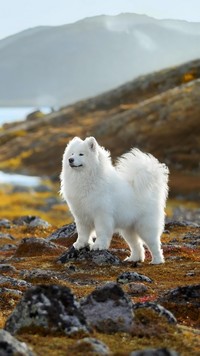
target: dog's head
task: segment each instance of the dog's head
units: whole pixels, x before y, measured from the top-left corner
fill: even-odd
[[[89,166],[91,167],[98,159],[98,144],[95,138],[93,137],[89,137],[84,140],[84,141],[77,137],[76,137],[72,140],[71,140],[66,148],[64,155],[64,159],[65,165],[66,165],[72,169],[75,170],[79,171],[83,169],[84,167]]]

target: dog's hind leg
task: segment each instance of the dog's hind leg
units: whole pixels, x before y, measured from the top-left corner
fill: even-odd
[[[152,256],[152,260],[151,263],[153,264],[157,264],[164,263],[164,259],[163,252],[161,248],[161,243],[160,238],[161,232],[159,227],[153,226],[148,226],[144,224],[138,231],[139,234],[144,242],[147,246],[150,251]]]
[[[130,229],[127,229],[122,231],[123,236],[127,242],[130,248],[131,252],[130,256],[125,259],[125,261],[130,261],[137,262],[139,261],[143,262],[145,258],[145,253],[142,240],[140,238],[136,232],[134,230]]]

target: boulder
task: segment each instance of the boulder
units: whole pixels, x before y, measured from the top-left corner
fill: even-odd
[[[26,291],[26,292],[12,313],[7,320],[4,328],[12,334],[16,333],[23,329],[26,329],[30,331],[36,329],[43,330],[47,332],[62,332],[69,335],[79,332],[88,332],[88,328],[85,316],[80,308],[80,306],[71,292],[69,288],[56,285],[51,285],[49,286],[43,285],[33,287]]]
[[[120,283],[124,284],[132,282],[139,281],[151,283],[153,282],[152,279],[144,275],[140,274],[136,272],[131,272],[127,271],[120,274],[117,279],[117,282]]]
[[[31,237],[29,238],[23,238],[16,251],[15,254],[16,257],[38,256],[45,255],[56,255],[64,251],[65,249],[63,246],[59,246],[51,242],[46,241],[46,239],[40,238]]]
[[[97,265],[105,265],[109,264],[114,265],[118,265],[122,262],[121,261],[117,256],[113,255],[110,251],[106,250],[90,250],[89,247],[85,247],[79,250],[76,249],[72,246],[70,249],[59,257],[58,262],[63,263],[76,260],[77,261],[81,261],[85,260],[93,263]]]
[[[114,283],[108,283],[103,286],[97,288],[89,295],[81,301],[81,306],[88,323],[99,331],[104,333],[123,332],[131,332],[134,321],[134,318],[132,308],[132,303],[128,296],[121,288],[118,284]]]

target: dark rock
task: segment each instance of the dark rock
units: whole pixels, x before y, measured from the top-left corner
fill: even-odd
[[[7,264],[0,264],[0,271],[1,273],[6,272],[17,272],[16,268],[14,266]]]
[[[31,270],[31,271],[27,270],[23,270],[19,273],[23,278],[29,281],[35,281],[39,282],[47,281],[51,282],[54,281],[54,282],[59,280],[62,281],[67,281],[74,284],[75,285],[95,285],[99,283],[96,280],[88,279],[84,277],[84,279],[78,279],[76,275],[75,279],[69,276],[75,272],[69,268],[62,272],[54,271],[50,270],[36,269]]]
[[[142,283],[136,283],[132,282],[134,283],[129,283],[128,286],[128,290],[130,294],[135,295],[139,295],[143,294],[148,291],[148,287]]]
[[[171,323],[176,323],[177,321],[173,314],[168,310],[166,309],[162,306],[156,303],[152,302],[145,302],[143,303],[137,303],[133,304],[133,310],[136,310],[142,308],[147,308],[152,310],[156,312],[160,316],[164,316],[170,324]]]
[[[198,233],[189,232],[183,236],[183,240],[187,240],[187,239],[191,240],[196,239],[200,239],[200,233],[196,234]]]
[[[41,279],[42,281],[45,280],[50,281],[56,279],[64,279],[60,277],[62,274],[58,272],[49,270],[35,269],[30,270],[32,271],[26,270],[22,270],[20,273],[20,274],[22,277],[31,281],[34,280],[40,281]],[[66,273],[65,274],[65,280],[67,280]]]
[[[70,352],[73,351],[73,354],[78,353],[84,350],[84,354],[94,355],[109,355],[110,353],[108,346],[101,341],[98,340],[94,338],[88,337],[86,337],[78,341],[77,342],[77,343],[70,348],[68,353],[70,356]]]
[[[199,224],[194,222],[188,221],[183,221],[171,220],[170,218],[170,221],[166,222],[165,227],[165,229],[170,231],[170,229],[173,229],[175,227],[199,227]]]
[[[27,225],[31,227],[40,227],[47,228],[51,226],[49,223],[38,217],[34,216],[23,216],[14,220],[13,223],[16,225]]]
[[[200,224],[200,209],[188,209],[184,207],[176,207],[173,211],[172,221],[173,220],[182,222],[184,221],[188,222],[191,224],[195,223],[196,225]]]
[[[0,285],[5,284],[9,284],[14,287],[23,287],[30,288],[31,286],[32,285],[24,280],[17,279],[7,276],[0,275]]]
[[[119,283],[125,284],[131,282],[135,281],[139,281],[151,283],[153,282],[153,280],[146,276],[138,273],[136,272],[131,272],[127,271],[129,272],[124,272],[118,276],[117,281]]]
[[[61,202],[57,197],[51,196],[53,197],[50,197],[45,200],[45,204],[46,204],[50,207],[54,205],[61,204]]]
[[[167,349],[165,348],[161,348],[163,349],[152,349],[140,350],[132,352],[131,352],[130,356],[179,356],[179,355],[176,351]]]
[[[11,222],[7,219],[0,219],[0,229],[1,227],[6,228],[10,228],[11,226]]]
[[[59,246],[53,243],[46,241],[46,239],[41,238],[37,238],[31,237],[33,238],[26,238],[22,239],[20,244],[17,249],[14,255],[18,257],[29,256],[52,255],[55,255],[60,253],[64,251],[66,249],[62,246]]]
[[[54,232],[45,239],[48,241],[50,241],[65,245],[68,247],[69,247],[76,241],[77,237],[76,225],[75,223],[71,223],[73,224],[65,225]]]
[[[0,247],[0,251],[5,251],[16,250],[17,248],[17,246],[13,244],[4,244],[4,245]]]
[[[40,218],[38,218],[36,217],[35,219],[30,222],[29,226],[34,227],[39,227],[46,228],[51,227],[51,224],[50,224],[46,221]]]
[[[191,246],[194,248],[194,246],[199,246],[200,244],[200,233],[193,232],[189,232],[183,236],[183,240],[187,240],[189,241]]]
[[[115,265],[119,265],[121,262],[119,258],[107,250],[90,250],[88,246],[79,250],[77,250],[72,246],[70,249],[59,257],[58,262],[65,263],[70,261],[73,260],[81,261],[86,260],[98,265],[104,265],[108,264]]]
[[[67,238],[73,235],[77,232],[76,228],[76,224],[74,223],[70,223],[72,224],[65,225],[60,228],[54,232],[49,236],[45,239],[50,241],[55,240],[59,238]]]
[[[85,316],[88,322],[91,326],[96,328],[98,331],[106,333],[121,332],[131,332],[133,324],[133,320],[132,303],[128,296],[121,288],[118,284],[114,283],[109,283],[96,289],[88,296],[81,301],[81,306],[83,310]]]
[[[32,190],[32,187],[29,187],[17,185],[12,188],[12,193],[28,193],[32,192],[33,188]]]
[[[197,285],[181,286],[170,290],[165,293],[159,298],[159,302],[168,302],[166,303],[172,302],[178,304],[183,305],[191,303],[191,304],[197,306],[195,307],[200,307],[200,284],[195,284]]]
[[[17,339],[10,335],[10,333],[4,330],[0,330],[0,356],[34,356],[34,353],[29,349],[27,345],[23,342],[18,341]]]
[[[41,185],[34,187],[34,191],[40,193],[46,192],[50,192],[51,190],[51,188],[49,186],[45,185],[41,184],[43,185]]]
[[[10,295],[17,296],[21,296],[22,294],[23,293],[19,290],[6,288],[4,287],[2,288],[0,288],[0,294],[8,293]]]
[[[10,234],[4,233],[0,233],[0,239],[4,239],[15,240],[15,238]]]
[[[12,313],[7,320],[5,325],[5,329],[14,334],[22,329],[27,328],[30,330],[38,327],[48,332],[62,332],[69,335],[79,332],[88,332],[88,328],[87,323],[79,304],[75,299],[69,288],[55,285],[46,286],[45,284],[40,286],[36,286],[26,291],[26,292]]]
[[[196,272],[195,274],[195,271],[190,271],[185,274],[187,276],[195,276]]]

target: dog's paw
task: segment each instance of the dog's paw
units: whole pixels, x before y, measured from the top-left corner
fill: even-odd
[[[161,257],[157,258],[153,258],[151,262],[149,263],[152,264],[163,264],[165,262],[164,257]]]
[[[130,256],[131,257],[126,257],[124,260],[124,262],[134,262],[135,263],[140,262],[144,262],[144,259],[140,258],[134,258]]]
[[[82,243],[82,242],[77,240],[73,245],[73,247],[77,250],[79,250],[89,245],[87,244],[89,243]]]
[[[125,262],[144,262],[145,257],[143,253],[139,255],[133,254],[129,256],[124,259]]]
[[[90,244],[90,250],[103,250],[107,249],[107,245],[106,247],[105,244],[100,241],[96,240],[94,243]]]

